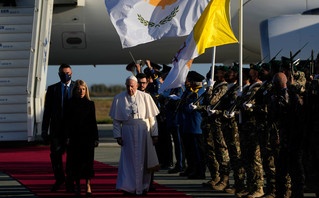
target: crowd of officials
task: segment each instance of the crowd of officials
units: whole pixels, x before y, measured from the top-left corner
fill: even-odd
[[[241,91],[238,83],[239,73],[239,66],[235,64],[231,66],[215,66],[213,80],[210,70],[205,77],[195,71],[189,71],[184,86],[167,90],[160,94],[159,89],[171,68],[166,65],[160,66],[148,60],[145,61],[146,68],[142,71],[142,64],[133,63],[128,65],[126,70],[137,71],[136,77],[139,91],[149,93],[160,111],[156,118],[158,126],[158,140],[155,146],[158,159],[162,169],[168,169],[168,174],[178,174],[189,179],[206,179],[205,173],[208,168],[210,179],[202,185],[213,190],[223,191],[234,194],[238,197],[286,197],[291,197],[295,198],[304,197],[305,186],[313,186],[318,198],[318,175],[319,148],[318,143],[319,125],[319,58],[313,61],[294,61],[290,58],[282,57],[282,61],[272,60],[268,63],[251,64],[249,68],[243,69],[243,86]],[[95,117],[94,103],[90,100],[88,87],[81,79],[75,82],[71,80],[72,73],[70,65],[62,64],[59,69],[59,74],[61,81],[48,87],[46,98],[42,129],[42,136],[45,141],[50,141],[51,147],[51,161],[56,182],[50,191],[56,192],[64,182],[68,191],[80,194],[80,179],[86,179],[86,195],[91,195],[90,179],[94,174],[93,167],[94,147],[98,146],[98,135]],[[67,151],[66,177],[63,170],[62,154]],[[229,176],[232,169],[234,180],[234,184],[230,187]]]
[[[149,93],[161,111],[157,118],[159,133],[156,149],[159,161],[163,169],[168,168],[168,174],[177,173],[190,179],[205,179],[205,173],[208,168],[211,179],[202,186],[234,194],[238,197],[286,197],[292,197],[297,198],[304,197],[305,186],[313,186],[318,196],[318,183],[313,183],[318,177],[319,148],[318,144],[319,100],[319,57],[313,61],[295,61],[290,58],[283,57],[279,60],[272,60],[268,63],[250,64],[250,68],[243,68],[243,86],[240,92],[238,83],[239,73],[238,63],[231,66],[215,66],[213,81],[210,70],[205,77],[195,71],[189,72],[184,86],[164,91],[160,95],[158,91],[171,68],[166,65],[160,66],[147,60],[145,62],[146,67],[142,72],[142,65],[133,63],[128,65],[127,70],[132,70],[136,67],[139,90]],[[234,185],[230,186],[229,181],[229,176],[231,169],[233,171]]]

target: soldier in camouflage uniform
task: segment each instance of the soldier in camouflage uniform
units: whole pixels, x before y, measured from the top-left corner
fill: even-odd
[[[225,189],[226,192],[233,194],[241,192],[244,190],[245,186],[244,182],[245,178],[245,173],[241,159],[241,155],[239,135],[237,122],[235,117],[227,117],[225,114],[228,109],[232,106],[235,101],[237,97],[237,91],[239,87],[237,82],[239,69],[237,65],[231,67],[228,73],[228,80],[227,78],[228,85],[228,89],[225,95],[221,99],[219,107],[223,110],[223,117],[222,122],[223,134],[225,139],[229,154],[231,167],[234,173],[233,174],[235,182],[233,187]]]
[[[291,60],[287,61],[287,58],[282,57],[282,72],[286,75],[287,79],[287,85],[290,97],[292,97],[291,101],[293,104],[290,111],[291,118],[290,116],[288,122],[291,127],[288,134],[279,135],[281,142],[280,152],[276,166],[277,171],[276,172],[276,188],[278,192],[275,197],[287,196],[287,191],[283,196],[283,190],[282,186],[288,186],[282,179],[285,172],[288,172],[291,179],[291,197],[303,197],[305,178],[304,168],[302,162],[303,158],[303,154],[305,134],[305,122],[306,124],[305,115],[304,97],[305,91],[306,79],[304,73],[296,70]],[[288,161],[289,166],[288,168],[281,164],[280,159],[286,158]]]
[[[212,188],[218,190],[224,190],[229,184],[230,161],[227,146],[224,138],[222,129],[223,111],[218,106],[217,109],[211,109],[210,106],[207,110],[210,116],[209,117],[211,124],[211,130],[215,148],[215,152],[217,160],[219,164],[220,181]],[[225,79],[226,71],[227,73],[228,67],[226,66],[220,66],[216,68],[216,82],[213,89],[210,105],[216,104],[220,99],[227,91],[227,83]]]
[[[270,63],[262,63],[260,73],[260,78],[263,82],[262,86],[257,91],[255,95],[255,103],[254,108],[257,126],[257,132],[259,139],[260,148],[262,160],[263,167],[266,177],[267,184],[267,188],[266,194],[262,197],[271,198],[275,197],[275,152],[274,148],[276,148],[276,141],[272,137],[272,133],[273,131],[269,129],[270,127],[268,120],[268,104],[270,103],[270,99],[272,84],[272,76],[270,71],[271,67]]]
[[[299,140],[299,132],[302,132],[297,130],[299,125],[298,120],[302,114],[303,109],[301,101],[298,95],[294,91],[290,91],[289,88],[287,77],[283,73],[279,72],[274,77],[274,88],[270,105],[270,109],[272,120],[275,120],[277,127],[279,131],[279,142],[280,146],[279,155],[276,159],[276,197],[281,198],[288,197],[286,190],[286,182],[287,174],[291,175],[292,187],[292,192],[291,197],[300,198],[304,197],[303,194],[303,182],[302,173],[303,171],[300,166],[301,161],[300,154],[300,148],[302,139]]]
[[[220,179],[219,168],[219,164],[216,158],[214,142],[211,129],[211,117],[208,117],[207,109],[210,104],[210,102],[212,98],[214,81],[211,78],[211,69],[206,75],[207,82],[208,82],[206,91],[204,95],[203,96],[203,101],[202,105],[198,106],[196,109],[202,113],[202,121],[201,126],[203,133],[205,153],[205,159],[206,165],[210,173],[211,178],[209,181],[202,184],[205,187],[211,187],[211,188],[216,185],[219,181]]]
[[[256,114],[255,103],[254,95],[260,87],[262,83],[258,77],[258,73],[261,67],[257,65],[251,65],[249,73],[251,79],[251,83],[248,88],[243,90],[241,98],[241,102],[238,106],[240,110],[242,117],[242,124],[240,128],[240,141],[242,154],[242,158],[247,176],[247,188],[245,193],[240,193],[236,195],[239,197],[246,195],[250,198],[260,197],[264,195],[263,188],[263,173],[259,142],[257,130]]]

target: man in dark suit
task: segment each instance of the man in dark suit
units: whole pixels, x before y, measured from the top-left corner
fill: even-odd
[[[65,128],[67,123],[64,122],[64,109],[66,109],[68,102],[72,95],[72,90],[75,82],[71,80],[72,73],[70,65],[65,64],[61,64],[59,68],[59,76],[61,81],[48,87],[45,100],[44,113],[43,117],[42,130],[42,137],[45,142],[50,142],[50,146],[51,154],[50,153],[51,162],[55,178],[56,181],[51,190],[51,192],[56,192],[65,181],[67,190],[68,191],[72,191],[73,187],[73,184],[67,182],[63,169],[62,156],[64,154],[66,147],[66,139]],[[70,176],[68,169],[68,165],[66,168],[67,176]],[[50,133],[47,132],[50,131]]]

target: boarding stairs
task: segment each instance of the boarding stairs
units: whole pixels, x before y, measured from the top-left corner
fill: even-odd
[[[36,134],[40,134],[45,91],[47,71],[49,48],[53,9],[53,0],[16,0],[16,7],[5,7],[0,2],[0,141],[33,141]]]

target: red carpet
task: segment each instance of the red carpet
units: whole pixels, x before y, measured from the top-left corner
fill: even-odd
[[[66,194],[64,185],[57,193],[50,193],[50,190],[55,181],[52,170],[49,155],[49,147],[45,146],[41,147],[6,148],[0,148],[0,170],[5,173],[16,179],[39,197],[74,197],[74,194]],[[95,161],[94,166],[95,176],[91,182],[92,191],[95,197],[123,197],[123,193],[115,190],[117,172],[117,168]],[[154,184],[156,191],[153,193],[148,193],[145,197],[189,197],[184,194],[177,191],[158,184]],[[84,187],[83,185],[82,195],[84,196]]]

